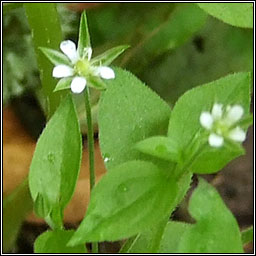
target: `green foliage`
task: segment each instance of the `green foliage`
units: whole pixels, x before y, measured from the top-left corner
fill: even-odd
[[[3,85],[3,104],[5,105],[13,98],[19,96],[25,92],[23,91],[34,89],[40,84],[39,80],[36,76],[37,72],[35,57],[33,51],[31,51],[32,45],[31,39],[23,8],[19,8],[11,11],[3,15],[3,31],[4,35],[3,40]]]
[[[63,78],[59,80],[54,90],[54,92],[67,89],[70,89],[70,87],[73,77],[66,77],[68,78]]]
[[[253,28],[253,3],[198,3],[199,7],[211,15],[231,25],[241,27],[249,28]]]
[[[135,159],[142,159],[142,154],[133,147],[138,142],[146,138],[157,135],[163,135],[167,133],[167,129],[170,112],[169,106],[139,80],[129,72],[119,69],[115,69],[116,77],[114,80],[106,82],[107,86],[107,90],[102,93],[99,108],[99,115],[98,119],[100,136],[100,143],[102,155],[105,160],[105,166],[109,169],[127,161]]]
[[[205,25],[194,36],[190,41],[171,52],[167,52],[148,64],[144,71],[140,72],[139,78],[147,84],[165,100],[173,106],[179,97],[188,90],[198,85],[207,83],[232,73],[237,72],[247,72],[253,70],[253,34],[251,30],[230,26],[210,16],[209,16]]]
[[[250,227],[246,229],[241,232],[241,236],[243,245],[244,245],[253,241],[253,227]]]
[[[252,228],[241,233],[233,215],[226,207],[215,189],[201,179],[190,200],[189,211],[196,222],[192,224],[169,221],[170,215],[180,203],[189,189],[193,173],[213,173],[218,171],[234,158],[243,154],[244,150],[241,144],[227,139],[224,135],[224,145],[220,148],[208,146],[209,131],[204,129],[200,123],[200,116],[203,111],[210,111],[215,103],[220,103],[226,106],[240,104],[246,112],[238,124],[245,130],[252,124],[252,116],[250,112],[250,96],[251,86],[250,73],[246,72],[235,73],[209,83],[222,73],[212,72],[212,65],[209,61],[215,53],[213,45],[221,45],[218,57],[227,52],[228,58],[239,53],[238,62],[234,66],[225,68],[224,72],[243,69],[247,71],[251,69],[252,31],[232,27],[211,18],[209,23],[201,30],[206,21],[207,14],[195,4],[154,3],[142,4],[110,4],[104,8],[89,12],[89,20],[94,32],[92,38],[99,47],[96,52],[106,48],[110,49],[87,62],[88,47],[91,46],[86,14],[81,15],[78,43],[78,49],[81,65],[71,63],[65,55],[56,51],[62,38],[55,4],[43,4],[24,3],[31,30],[44,92],[44,100],[49,102],[49,117],[57,109],[45,128],[38,141],[29,174],[29,186],[36,214],[44,219],[53,230],[43,233],[35,242],[35,253],[86,253],[84,242],[92,242],[92,252],[97,254],[97,242],[128,239],[120,253],[220,253],[243,252],[242,244],[252,240]],[[92,95],[93,110],[91,110],[89,94],[85,94],[85,103],[88,129],[91,198],[85,217],[77,231],[63,230],[63,211],[73,195],[79,172],[82,152],[79,124],[72,96],[68,95],[58,107],[61,95],[58,91],[69,88],[73,77],[60,79],[55,88],[56,82],[52,77],[52,67],[51,62],[55,65],[64,64],[74,67],[76,73],[85,77],[89,86],[102,91],[99,108],[100,147],[108,172],[95,187],[93,136],[91,112],[95,110],[94,121],[97,114],[97,101],[99,93]],[[5,246],[6,251],[13,245],[20,225],[31,206],[26,186],[5,200],[4,230],[5,240],[9,239]],[[180,94],[200,81],[204,84],[185,93],[176,103],[172,111],[170,106],[138,79],[129,72],[115,67],[115,79],[104,81],[98,76],[89,72],[87,78],[88,65],[94,67],[109,64],[128,48],[127,43],[134,47],[126,53],[120,63],[145,78],[149,83],[163,88],[164,96],[173,104]],[[234,21],[235,13],[240,12],[247,4],[236,10],[239,4],[221,5],[206,12],[236,26],[250,27],[251,17],[242,18],[243,13]],[[21,56],[7,52],[4,59],[6,73],[15,71],[15,75],[5,78],[8,84],[14,83],[15,92],[26,77]],[[198,32],[196,39],[200,38],[200,32],[208,40],[216,29],[214,24],[221,24],[223,29],[205,53],[204,41],[195,40],[180,48]],[[191,54],[194,59],[195,51],[192,47],[197,48],[197,54],[207,55],[203,61],[198,57],[204,76],[194,79],[195,64],[186,59]],[[20,195],[24,197],[25,206],[21,213],[21,218],[17,218],[10,227],[14,215],[13,204]],[[198,4],[202,9],[211,7],[215,4]],[[225,43],[219,44],[223,31],[226,37],[222,39]],[[79,101],[76,96],[78,110],[83,100]],[[177,85],[173,77],[173,73],[177,74]],[[111,47],[118,42],[123,44],[117,47]],[[172,83],[179,88],[174,92]],[[173,58],[171,63],[165,62],[168,58]],[[160,75],[164,72],[165,79]],[[159,64],[161,72],[157,70]]]
[[[71,238],[75,231],[71,230],[56,230],[54,231],[47,231],[40,235],[36,240],[34,244],[34,253],[87,253],[87,251],[85,245],[79,245],[74,247],[70,247],[66,245],[70,238]]]
[[[200,145],[195,144],[199,141],[203,143],[204,136],[202,132],[203,129],[199,121],[199,118],[202,111],[210,111],[214,103],[220,103],[225,105],[234,104],[238,104],[242,105],[245,111],[245,115],[249,115],[250,97],[250,73],[238,73],[236,74],[230,75],[205,85],[193,89],[184,94],[177,102],[175,105],[171,115],[168,132],[168,136],[179,145],[180,149],[184,152],[184,159],[190,158]],[[210,173],[218,171],[230,161],[235,158],[244,153],[243,149],[238,145],[234,145],[230,146],[229,143],[225,143],[223,148],[217,149],[211,147],[206,143],[204,150],[201,153],[195,160],[190,168],[191,171],[197,173]],[[192,150],[192,154],[191,149],[195,145],[196,147]]]
[[[84,50],[85,48],[90,47],[91,47],[89,31],[87,21],[86,13],[84,11],[81,16],[79,32],[78,49],[79,56],[83,56]]]
[[[53,223],[54,226],[61,226],[63,210],[71,198],[74,191],[79,171],[81,158],[81,137],[77,118],[73,103],[71,96],[68,96],[62,103],[54,115],[48,123],[38,141],[31,165],[29,176],[29,184],[32,197],[35,203],[35,208],[37,215],[44,217],[48,216],[49,221]]]
[[[198,187],[194,192],[190,200],[189,207],[189,211],[191,215],[197,222],[191,226],[186,228],[183,234],[180,238],[177,252],[182,253],[242,253],[243,250],[240,232],[238,225],[233,215],[227,208],[219,195],[215,189],[202,179],[200,179]]]
[[[119,253],[157,253],[159,248],[160,242],[162,238],[163,232],[165,228],[167,220],[167,218],[164,218],[164,220],[158,223],[154,226],[150,228],[146,231],[140,234],[127,240],[123,247],[121,249]]]
[[[168,216],[154,226],[132,238],[128,239],[122,248],[121,247],[120,253],[157,253],[162,243],[162,238],[165,234],[166,225],[168,225],[169,216]],[[172,207],[175,207],[180,204],[180,203],[186,194],[190,186],[192,175],[191,173],[187,173],[182,175],[178,181],[177,179],[177,193],[175,201]],[[171,212],[175,209],[173,208],[170,212]]]
[[[27,215],[33,208],[33,203],[29,191],[27,181],[26,179],[13,193],[5,197],[4,196],[3,205],[3,252],[7,252],[11,250],[15,244],[18,234],[20,228],[24,219]]]
[[[99,55],[92,60],[92,63],[95,65],[100,65],[107,66],[111,64],[117,57],[127,49],[130,47],[127,45],[122,45],[120,46],[114,47],[110,49],[103,53],[104,54]]]
[[[140,161],[130,161],[114,168],[103,177],[92,192],[90,201],[85,218],[71,240],[69,244],[74,245],[91,241],[112,241],[126,238],[136,234],[159,222],[162,217],[167,215],[174,207],[175,198],[177,191],[177,186],[172,180],[168,179],[165,172],[153,164],[148,162]]]
[[[58,51],[51,49],[43,47],[39,47],[39,48],[44,54],[54,65],[58,65],[63,64],[70,66],[70,62],[66,55]]]
[[[177,253],[179,248],[180,240],[186,231],[190,229],[191,228],[191,224],[180,222],[173,221],[169,221],[166,226],[162,238],[159,250],[160,253]]]
[[[156,137],[151,137],[137,143],[135,147],[140,151],[147,154],[166,160],[177,162],[181,161],[180,160],[180,155],[179,148],[175,141],[174,141],[167,137],[159,136],[154,136]]]
[[[39,49],[39,47],[46,47],[56,49],[58,49],[60,43],[62,39],[62,34],[61,27],[59,21],[55,3],[25,3],[24,6],[30,27],[35,53],[36,53],[38,68],[40,72],[40,77],[42,85],[42,89],[45,96],[46,103],[47,107],[46,111],[49,118],[54,112],[57,108],[60,102],[60,94],[58,93],[53,94],[52,92],[56,85],[56,80],[52,76],[52,67],[48,61]]]

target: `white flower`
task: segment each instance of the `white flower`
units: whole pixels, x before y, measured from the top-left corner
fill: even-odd
[[[86,78],[90,76],[97,76],[103,79],[114,79],[115,75],[114,71],[110,67],[104,66],[94,66],[90,64],[90,62],[92,55],[92,48],[88,47],[83,50],[83,56],[79,56],[75,43],[69,40],[61,42],[60,47],[61,51],[67,56],[70,61],[70,66],[63,64],[58,65],[54,67],[52,74],[54,78],[60,78],[73,77],[71,84],[71,91],[74,93],[81,93],[85,89],[87,82]]]
[[[246,139],[246,135],[245,131],[238,126],[234,127],[234,126],[242,117],[244,113],[244,108],[240,105],[227,106],[225,111],[223,111],[223,104],[215,103],[212,108],[211,113],[209,112],[203,111],[200,116],[200,124],[207,130],[211,132],[208,138],[209,145],[213,147],[221,147],[224,143],[224,138],[230,139],[236,142],[242,142]]]

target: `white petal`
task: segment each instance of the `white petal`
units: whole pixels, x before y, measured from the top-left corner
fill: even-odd
[[[92,48],[90,47],[86,47],[88,48],[84,48],[83,55],[83,60],[86,56],[89,62],[90,61],[92,56]]]
[[[53,77],[58,78],[67,77],[72,76],[74,72],[72,68],[66,65],[58,65],[54,67],[52,74]]]
[[[212,128],[213,120],[213,119],[212,115],[208,112],[202,112],[200,116],[200,122],[203,127],[209,130]]]
[[[215,133],[211,133],[208,139],[209,145],[213,147],[220,147],[222,146],[224,141],[223,137],[216,134]]]
[[[236,123],[239,119],[240,120],[243,115],[244,111],[242,106],[240,105],[235,105],[227,109],[227,115],[226,113],[225,123],[229,124],[227,125],[232,125]]]
[[[72,61],[72,63],[76,62],[78,59],[78,55],[76,50],[76,46],[75,43],[70,40],[68,40],[61,42],[60,47],[60,48],[65,55]]]
[[[246,138],[246,133],[239,127],[237,127],[233,129],[229,132],[228,137],[233,140],[239,142],[243,142]]]
[[[87,82],[85,78],[81,77],[76,77],[72,80],[71,85],[71,91],[74,93],[80,93],[85,89],[86,85]]]
[[[222,107],[224,106],[221,104],[215,103],[213,106],[212,111],[212,115],[214,120],[218,120],[221,119],[223,112]]]
[[[110,68],[105,66],[101,66],[103,67],[99,67],[97,70],[97,71],[101,77],[101,78],[106,79],[113,79],[115,78],[115,74],[113,70],[113,69]]]

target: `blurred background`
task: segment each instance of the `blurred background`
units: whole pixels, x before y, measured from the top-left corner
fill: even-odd
[[[163,98],[172,107],[180,96],[189,89],[195,86],[215,80],[230,73],[253,70],[253,30],[231,26],[208,15],[194,3],[81,3],[63,4],[56,4],[63,32],[65,39],[70,39],[77,43],[80,13],[86,8],[94,56],[116,45],[127,44],[132,46],[113,64],[131,71]],[[30,196],[27,187],[26,178],[37,139],[45,125],[46,120],[40,81],[31,35],[25,12],[22,7],[4,12],[3,20],[3,149],[4,237],[4,251],[15,253],[32,253],[34,239],[47,228],[43,221],[31,215],[32,207]],[[237,159],[228,165],[225,170],[216,175],[208,175],[206,178],[217,187],[227,205],[235,215],[242,230],[253,223],[253,131],[249,129],[248,137],[245,143],[246,155]],[[89,197],[89,188],[87,164],[83,164],[77,188],[75,195],[65,213],[65,220],[67,227],[76,227],[84,216]],[[175,213],[174,218],[186,221],[190,220],[186,209],[187,197]],[[98,178],[106,172],[99,150],[98,144],[96,144],[96,168]],[[102,243],[100,248],[101,252],[116,252],[121,243]],[[97,137],[97,105],[99,93],[93,92],[93,110],[95,129],[95,137]],[[78,98],[77,102],[82,130],[86,138],[86,124],[83,113],[83,106]],[[87,154],[85,146],[83,163],[87,162]],[[252,245],[248,245],[246,249],[249,253],[252,249]]]

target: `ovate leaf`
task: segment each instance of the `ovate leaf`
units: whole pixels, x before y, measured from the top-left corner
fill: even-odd
[[[107,90],[102,93],[99,108],[99,136],[101,149],[107,168],[111,168],[127,161],[135,159],[141,159],[143,154],[134,148],[134,145],[138,142],[146,138],[157,135],[166,135],[167,131],[168,121],[170,114],[170,107],[157,95],[132,74],[127,71],[116,68],[115,70],[116,78],[112,80],[106,80]]]
[[[196,224],[195,224],[184,232],[180,239],[178,249],[178,253],[242,253],[243,251],[241,236],[238,224],[234,216],[226,206],[215,188],[202,179],[200,177],[198,186],[192,195],[189,205],[189,211],[192,217],[196,220]]]
[[[165,245],[162,240],[164,235],[165,237],[167,232],[169,232],[164,230],[169,230],[168,223],[169,218],[165,218],[154,226],[132,238],[128,239],[122,248],[121,247],[120,253],[156,253],[162,250]],[[190,186],[192,174],[190,173],[185,173],[181,177],[177,183],[178,192],[174,203],[171,212],[177,207],[186,194]],[[175,229],[175,239],[173,242],[173,244],[177,243],[175,242],[179,237]],[[169,251],[172,252],[174,251]]]
[[[203,111],[211,111],[212,107],[215,103],[220,103],[227,107],[227,105],[240,104],[244,109],[244,116],[249,115],[250,97],[250,73],[236,73],[204,85],[195,88],[188,91],[183,95],[180,98],[175,105],[171,114],[168,132],[168,137],[175,141],[183,153],[185,158],[191,155],[191,147],[192,147],[202,140],[201,135],[205,130],[201,125],[199,120],[200,116]],[[225,141],[224,146],[220,148],[211,148],[207,142],[201,153],[193,163],[190,170],[195,173],[212,173],[218,171],[225,166],[228,162],[244,153],[243,148],[237,143],[233,145]],[[199,148],[195,147],[195,151]]]
[[[198,3],[199,7],[211,15],[223,21],[224,22],[234,26],[249,28],[253,28],[253,3]]]
[[[61,216],[64,208],[72,197],[76,183],[79,171],[81,158],[81,138],[78,121],[71,95],[68,95],[62,102],[54,115],[47,124],[37,143],[36,149],[30,166],[29,181],[30,192],[35,203],[35,207],[39,216],[44,216],[49,213],[48,218],[58,227],[61,220]]]
[[[159,253],[177,253],[178,251],[179,246],[181,237],[183,236],[184,232],[192,227],[192,225],[187,223],[172,221],[170,221],[166,226],[162,238],[159,250]]]
[[[84,47],[85,48],[89,47],[91,46],[90,41],[90,37],[88,27],[87,21],[86,12],[84,11],[81,16],[80,22],[79,35],[78,46],[78,50],[79,56],[83,56]]]
[[[177,162],[179,162],[180,158],[180,154],[178,144],[177,146],[176,141],[172,141],[170,138],[162,136],[154,136],[156,137],[151,137],[141,141],[137,143],[135,147],[140,151],[147,154],[166,160]]]
[[[159,221],[170,213],[174,206],[177,190],[177,184],[166,177],[166,173],[150,162],[140,161],[130,161],[114,168],[103,177],[93,190],[87,212],[85,217],[69,244],[74,245],[86,242],[103,241],[111,241],[123,239],[137,234],[158,223]]]
[[[34,244],[34,253],[83,253],[87,253],[87,251],[85,245],[80,245],[72,247],[67,246],[67,243],[74,233],[76,231],[70,230],[57,230],[55,231],[47,231],[40,235],[36,240]]]
[[[132,238],[128,239],[124,245],[121,249],[119,253],[157,253],[164,229],[169,218],[169,215],[168,218],[165,218],[160,222],[156,225],[150,228],[144,232]]]

